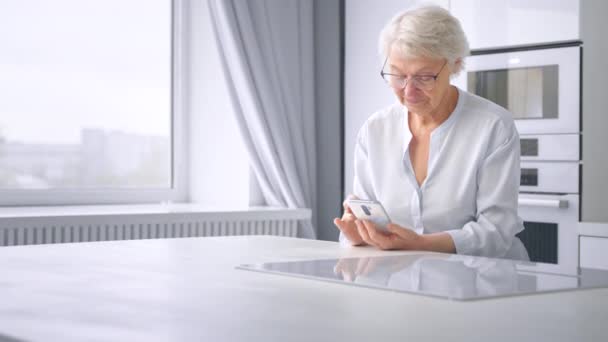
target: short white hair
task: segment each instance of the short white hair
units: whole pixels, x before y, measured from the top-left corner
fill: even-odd
[[[379,42],[380,54],[385,58],[389,56],[392,48],[404,57],[418,57],[445,58],[452,67],[452,75],[457,75],[464,67],[464,58],[470,53],[468,42],[459,21],[446,10],[437,6],[424,6],[405,11],[398,14],[389,21],[381,32]],[[460,63],[456,64],[459,59]]]

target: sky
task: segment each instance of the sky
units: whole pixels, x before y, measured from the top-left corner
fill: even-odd
[[[17,1],[0,1],[0,135],[9,141],[19,141],[29,143],[79,143],[82,128],[97,128],[143,134],[168,136],[171,126],[170,115],[171,45],[171,0],[21,0]]]

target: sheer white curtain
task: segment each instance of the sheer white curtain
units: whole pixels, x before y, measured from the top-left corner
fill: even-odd
[[[250,162],[267,205],[294,208],[312,208],[314,221],[304,223],[299,229],[299,236],[306,238],[317,238],[314,226],[316,185],[314,90],[313,11],[312,1],[285,0],[208,0],[212,20],[226,78],[242,135],[249,152]]]

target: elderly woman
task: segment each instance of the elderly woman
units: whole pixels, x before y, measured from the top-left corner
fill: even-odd
[[[383,249],[422,250],[527,260],[526,250],[515,234],[523,230],[523,223],[516,212],[520,175],[520,152],[519,137],[511,114],[502,107],[451,85],[449,78],[463,70],[464,58],[468,53],[468,43],[458,20],[441,7],[424,7],[401,13],[393,18],[381,32],[380,48],[385,60],[381,74],[395,94],[399,102],[373,114],[360,129],[356,142],[353,197],[381,202],[393,222],[388,225],[388,233],[379,230],[369,221],[356,219],[346,204],[343,218],[336,218],[334,222],[339,229],[341,242],[353,245],[371,245]]]

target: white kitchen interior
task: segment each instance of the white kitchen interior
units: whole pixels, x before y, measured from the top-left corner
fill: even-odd
[[[27,5],[0,0],[0,270],[0,341],[178,341],[441,340],[606,341],[608,309],[608,210],[607,97],[603,92],[608,74],[607,2],[596,0],[283,0],[96,0],[86,4],[75,0],[35,1]],[[353,191],[354,146],[358,130],[372,113],[396,101],[380,75],[383,60],[378,53],[378,35],[388,20],[400,11],[425,4],[442,6],[459,20],[471,46],[464,70],[450,83],[509,109],[520,137],[521,175],[517,210],[526,229],[519,234],[531,261],[522,261],[420,251],[391,251],[340,245],[333,219],[342,215],[342,203]]]
[[[596,223],[608,222],[606,207],[602,199],[608,188],[603,180],[608,161],[600,146],[606,146],[608,142],[601,129],[608,125],[602,113],[606,104],[598,91],[602,88],[599,74],[606,63],[599,58],[607,49],[599,36],[603,23],[598,14],[602,12],[595,1],[489,1],[457,0],[432,2],[449,10],[460,20],[470,45],[472,56],[467,59],[467,69],[453,83],[463,89],[475,92],[466,82],[472,78],[471,70],[501,70],[548,65],[559,69],[559,89],[553,89],[555,106],[561,108],[557,117],[516,120],[522,143],[522,178],[519,214],[525,220],[529,217],[528,226],[548,231],[545,241],[554,238],[553,247],[536,242],[538,253],[550,253],[542,261],[556,263],[558,254],[562,255],[560,264],[579,265],[579,252],[583,265],[590,260],[596,260],[593,264],[608,267],[608,255],[600,252],[598,246],[605,244],[603,250],[608,251],[608,237]],[[371,113],[392,101],[391,94],[382,89],[382,81],[373,71],[381,62],[375,53],[376,33],[383,25],[386,18],[403,6],[403,1],[386,1],[382,7],[371,8],[366,1],[350,1],[346,3],[345,58],[345,193],[349,193],[352,179],[352,153],[357,130]],[[511,83],[509,89],[543,91],[539,86]],[[528,172],[539,179],[536,185],[526,185]],[[524,154],[529,144],[537,153],[529,156]],[[367,72],[357,72],[364,65]],[[378,85],[370,89],[369,84]],[[562,222],[563,228],[556,228]]]

